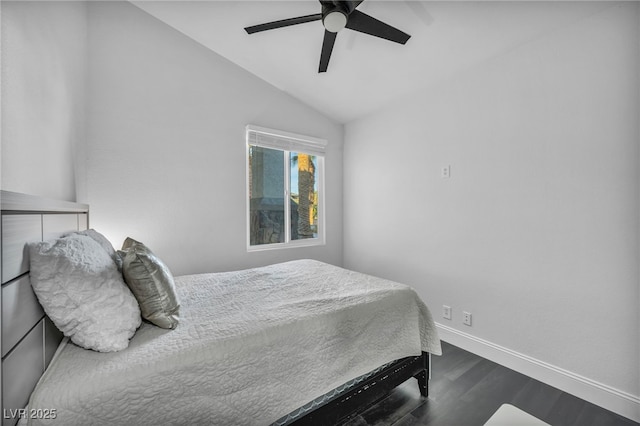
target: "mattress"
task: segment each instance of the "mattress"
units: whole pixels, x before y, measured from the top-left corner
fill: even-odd
[[[99,353],[83,349],[69,342],[63,343],[31,396],[29,409],[56,409],[56,420],[29,419],[29,424],[96,425],[130,424],[143,425],[173,424],[254,425],[270,424],[293,410],[341,385],[393,360],[426,352],[441,354],[440,344],[430,312],[414,291],[408,286],[311,260],[299,260],[246,270],[176,277],[176,289],[181,302],[181,322],[175,330],[165,330],[144,322],[125,350],[113,353]]]

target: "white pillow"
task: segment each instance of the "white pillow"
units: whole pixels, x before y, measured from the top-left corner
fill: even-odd
[[[141,324],[140,308],[136,300],[124,281],[111,257],[96,241],[85,235],[74,234],[55,240],[29,244],[31,268],[30,276],[33,289],[46,313],[58,328],[76,344],[85,348],[103,352],[119,351],[127,347],[130,339]]]
[[[98,232],[94,229],[88,229],[83,231],[75,231],[67,234],[63,236],[67,236],[76,234],[89,236],[101,246],[109,255],[113,259],[117,266],[119,271],[122,272],[122,259],[117,254],[114,248],[108,239],[102,234]]]

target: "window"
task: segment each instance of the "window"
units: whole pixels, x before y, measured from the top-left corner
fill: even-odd
[[[249,125],[247,129],[247,183],[248,205],[247,211],[248,251],[324,244],[324,152],[326,144],[325,140]]]

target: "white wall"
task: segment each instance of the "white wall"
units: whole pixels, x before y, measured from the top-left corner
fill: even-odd
[[[75,201],[76,178],[83,173],[81,163],[77,161],[75,154],[80,144],[84,143],[84,129],[85,89],[87,64],[86,5],[82,2],[14,2],[2,1],[1,7],[2,119],[2,139],[1,186],[3,190],[21,192],[58,199]]]
[[[453,329],[567,370],[637,401],[639,391],[638,278],[640,197],[639,170],[638,4],[620,5],[459,75],[439,87],[416,94],[372,116],[347,125],[344,176],[344,258],[346,266],[415,285],[438,317],[442,303],[454,308]],[[91,203],[92,225],[106,233],[117,246],[127,234],[147,242],[178,273],[230,269],[310,256],[337,264],[342,263],[342,127],[329,120],[126,3],[2,2],[2,189]],[[249,123],[327,138],[330,143],[327,156],[328,246],[297,251],[245,253],[244,126]],[[461,326],[461,310],[474,313],[473,328]],[[451,163],[452,178],[440,179],[440,167]]]
[[[435,88],[419,92],[372,115],[345,126],[344,266],[415,285],[441,323],[484,341],[562,369],[630,402],[636,418],[640,418],[639,286],[640,232],[639,29],[638,3],[613,6],[588,19],[524,45],[508,53],[457,75]],[[453,321],[441,319],[442,304],[454,307]],[[473,313],[473,327],[462,326],[462,310]],[[451,164],[451,179],[441,179],[440,169]]]
[[[103,232],[118,246],[127,235],[143,241],[165,260],[175,274],[236,269],[304,257],[311,257],[340,265],[342,261],[342,127],[128,3],[116,2],[89,3],[89,94],[86,186],[79,191],[81,201],[91,204],[91,225]],[[248,123],[327,139],[326,171],[327,243],[324,247],[246,253],[245,127]]]

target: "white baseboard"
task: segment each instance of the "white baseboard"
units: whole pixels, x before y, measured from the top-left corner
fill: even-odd
[[[454,345],[549,385],[630,419],[636,422],[640,422],[640,396],[633,395],[577,374],[517,352],[442,324],[436,322],[441,339]]]

